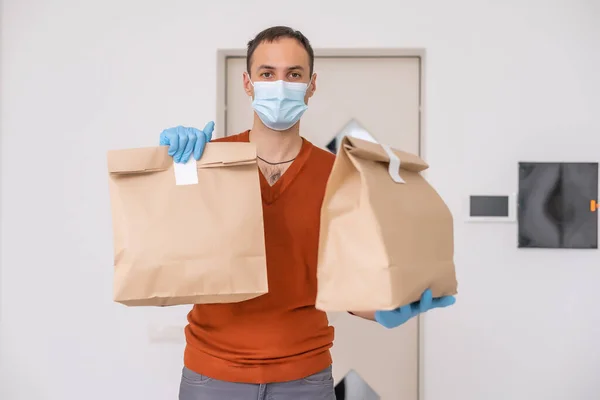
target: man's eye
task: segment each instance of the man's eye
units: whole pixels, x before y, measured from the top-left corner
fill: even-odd
[[[262,77],[267,79],[272,77],[272,73],[270,72],[265,72],[261,74],[261,78]]]
[[[301,78],[301,74],[296,72],[293,72],[290,74],[292,78],[297,79]]]

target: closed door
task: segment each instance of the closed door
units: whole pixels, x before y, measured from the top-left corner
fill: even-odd
[[[301,134],[317,146],[335,152],[337,148],[336,143],[344,135],[353,135],[388,144],[395,148],[418,154],[420,150],[420,57],[320,57],[315,58],[315,71],[318,75],[316,92],[309,102],[309,107],[303,117],[300,127]],[[419,350],[418,319],[413,319],[398,329],[388,330],[374,323],[344,313],[329,314],[330,323],[335,327],[335,339],[332,351],[334,362],[334,376],[337,384],[338,400],[400,400],[417,400],[419,383]],[[226,94],[225,135],[234,135],[252,127],[253,113],[250,99],[243,90],[242,79],[246,61],[244,57],[231,57],[226,60]]]

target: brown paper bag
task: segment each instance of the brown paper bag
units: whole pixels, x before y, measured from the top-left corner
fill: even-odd
[[[322,311],[358,311],[389,310],[418,300],[427,287],[431,289],[434,297],[456,294],[457,286],[453,256],[453,218],[444,201],[419,173],[429,167],[418,156],[355,138],[344,137],[328,182],[322,208],[318,270],[318,292],[315,306]]]
[[[254,145],[249,143],[208,143],[201,159],[197,163],[192,157],[189,163],[174,165],[166,146],[109,151],[108,156],[109,183],[114,239],[114,301],[131,306],[160,306],[184,304],[238,302],[260,296],[268,292],[261,193]]]

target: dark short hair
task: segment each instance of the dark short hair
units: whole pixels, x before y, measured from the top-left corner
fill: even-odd
[[[247,71],[250,75],[250,69],[253,55],[258,45],[264,42],[271,43],[282,38],[291,38],[296,40],[304,47],[308,54],[309,58],[310,75],[312,76],[314,65],[314,51],[309,41],[301,32],[286,26],[275,26],[266,29],[257,34],[254,39],[250,40],[247,45],[247,58],[246,63]]]

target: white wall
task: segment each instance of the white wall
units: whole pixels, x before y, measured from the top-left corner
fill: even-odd
[[[288,24],[304,31],[316,47],[426,47],[426,157],[432,168],[428,176],[455,212],[460,297],[456,307],[426,318],[425,400],[597,400],[600,396],[600,318],[597,290],[600,279],[600,251],[517,251],[515,225],[471,225],[463,223],[462,197],[465,192],[488,190],[515,192],[517,160],[600,160],[600,2],[592,0],[468,1],[347,1],[261,2],[246,0],[207,3],[195,0],[153,1],[4,0],[2,12],[1,95],[2,225],[0,359],[0,398],[5,400],[134,399],[175,399],[182,359],[182,344],[148,344],[148,321],[182,322],[187,309],[128,309],[112,303],[112,250],[105,159],[106,149],[156,144],[161,129],[178,124],[202,125],[215,116],[216,48],[242,48],[256,31],[274,24]]]

